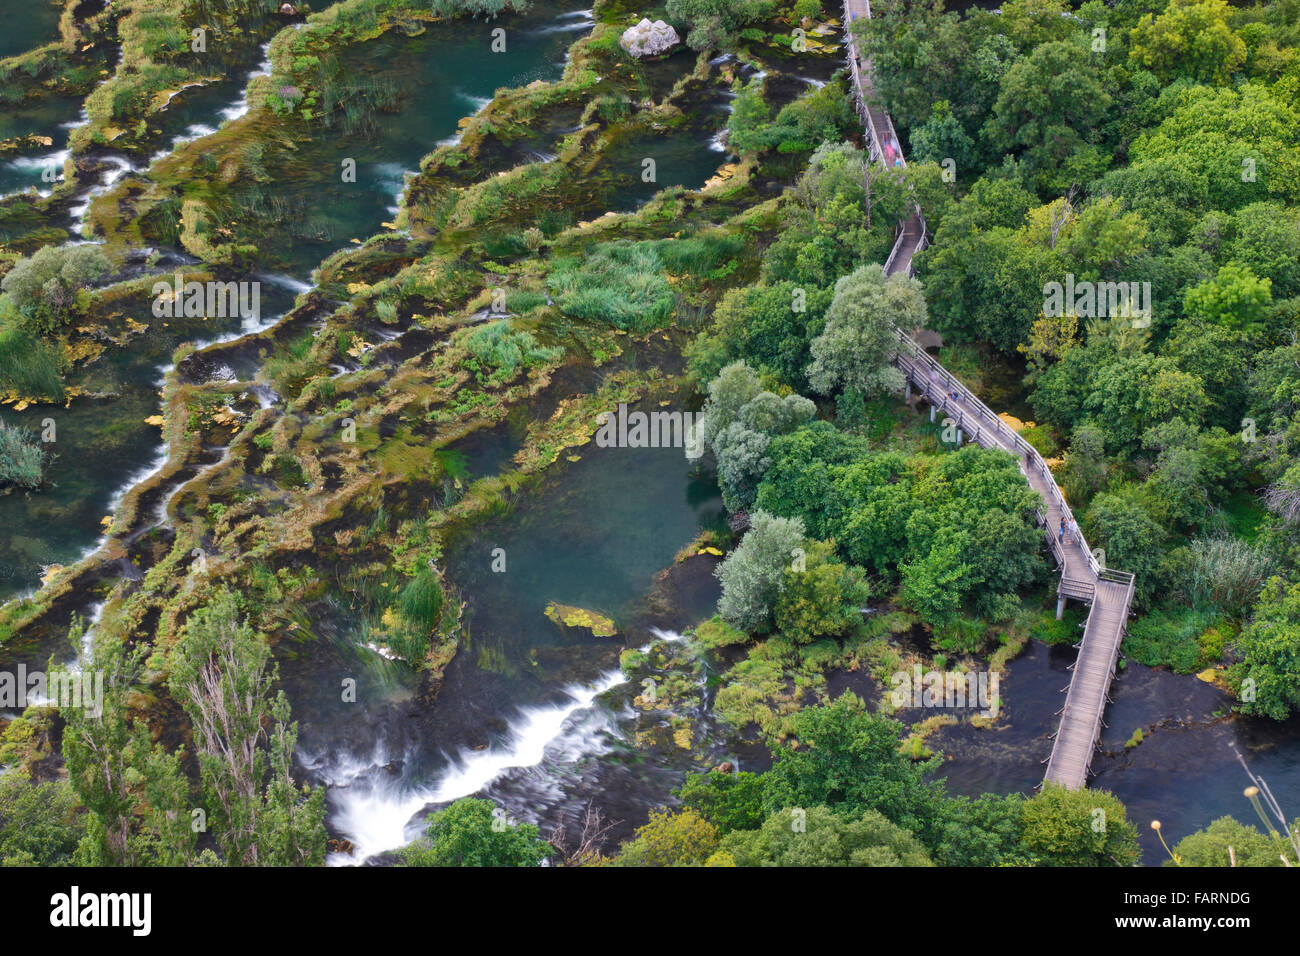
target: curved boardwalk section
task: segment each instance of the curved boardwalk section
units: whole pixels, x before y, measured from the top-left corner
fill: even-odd
[[[1027,481],[1044,501],[1038,515],[1062,573],[1058,588],[1058,618],[1068,597],[1091,604],[1045,779],[1076,790],[1085,786],[1116,666],[1134,591],[1134,575],[1105,568],[1089,548],[1081,532],[1062,535],[1059,529],[1076,526],[1070,509],[1041,455],[901,329],[897,330],[899,347],[896,363],[907,379],[909,398],[913,387],[929,402],[932,420],[938,412],[957,429],[958,441],[969,440],[1016,455]],[[874,161],[886,166],[907,167],[891,119],[881,106],[871,80],[871,63],[863,58],[849,28],[854,20],[871,17],[869,0],[846,0],[845,11],[848,59],[855,89],[855,99]],[[911,216],[899,224],[896,241],[885,265],[886,274],[911,275],[914,254],[927,245],[926,224],[918,206]]]

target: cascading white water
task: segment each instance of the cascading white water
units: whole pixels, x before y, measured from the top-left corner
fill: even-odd
[[[249,102],[247,96],[248,84],[246,83],[243,92],[238,100],[230,106],[220,110],[221,114],[226,122],[232,122],[247,114],[249,110]],[[270,43],[268,42],[261,47],[262,60],[257,68],[249,74],[248,81],[261,77],[271,75],[273,65],[269,58],[269,49]]]
[[[412,819],[427,805],[449,802],[478,793],[513,770],[535,767],[550,759],[566,764],[603,752],[614,728],[613,717],[597,705],[598,696],[626,682],[623,673],[617,669],[606,672],[589,685],[571,685],[563,689],[564,703],[523,708],[509,724],[504,744],[484,750],[462,750],[439,780],[428,786],[414,786],[394,778],[384,770],[393,760],[381,744],[370,759],[344,757],[334,766],[313,766],[312,760],[303,761],[331,786],[331,802],[335,809],[331,823],[354,843],[354,854],[333,854],[328,862],[333,865],[356,864],[380,852],[399,848],[419,836],[423,825]]]

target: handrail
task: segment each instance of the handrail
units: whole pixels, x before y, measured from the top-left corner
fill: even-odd
[[[974,440],[981,439],[980,422],[986,422],[1009,446],[1024,457],[1019,466],[1028,480],[1033,469],[1043,480],[1042,496],[1059,510],[1063,520],[1078,528],[1072,512],[1042,455],[904,331],[894,327],[899,346],[894,358],[920,387],[934,405],[935,396],[929,391],[942,377],[944,392],[937,407],[947,411],[949,396],[962,397],[974,412]],[[1097,589],[1103,582],[1124,586],[1118,638],[1110,643],[1107,682],[1113,680],[1135,590],[1135,575],[1104,567],[1089,547],[1080,529],[1077,540],[1096,583],[1067,576],[1068,564],[1064,545],[1048,526],[1046,534],[1063,573],[1058,588],[1086,589],[1093,597],[1077,663],[1083,661],[1093,645],[1089,638],[1096,614],[1103,613],[1104,601],[1098,599]],[[851,28],[853,19],[852,0],[845,0],[845,24],[849,62],[854,82],[855,99],[877,161],[883,162],[881,139],[867,96],[875,97],[874,83],[864,82],[858,63],[860,56]],[[908,228],[915,219],[921,229],[912,253],[928,246],[927,227],[919,204],[914,204],[915,216],[904,221],[883,269],[890,275],[908,237]],[[1071,680],[1058,731],[1057,744],[1075,706],[1076,681]],[[1093,750],[1098,744],[1105,705],[1104,695],[1096,708],[1090,743]],[[888,125],[893,144],[898,142],[890,115],[883,108],[879,112]],[[1053,747],[1046,776],[1051,780],[1059,748]],[[869,0],[859,0],[868,19],[871,15]],[[1040,523],[1046,523],[1046,513],[1040,508],[1035,511]],[[965,427],[965,412],[957,410],[959,427]],[[1090,758],[1083,763],[1085,779]],[[907,167],[899,146],[899,161]]]
[[[1059,490],[1045,461],[1037,450],[982,402],[974,393],[930,355],[904,331],[895,327],[895,333],[906,354],[907,359],[929,371],[933,380],[938,376],[942,376],[948,394],[957,393],[980,414],[987,420],[990,425],[1021,453],[1027,464],[1048,480],[1048,492],[1052,502],[1070,522],[1074,520],[1072,511]],[[1100,576],[1102,569],[1100,564],[1087,546],[1086,540],[1080,531],[1078,540],[1087,557],[1090,568]]]

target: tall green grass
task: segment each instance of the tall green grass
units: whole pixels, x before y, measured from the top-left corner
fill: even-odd
[[[0,328],[0,391],[13,390],[23,397],[62,401],[65,397],[65,389],[55,352],[37,337],[21,328]]]
[[[548,284],[556,302],[564,312],[574,317],[607,324],[623,330],[641,332],[663,327],[673,312],[676,296],[664,277],[664,262],[654,242],[614,242],[604,244],[582,259],[562,260],[549,277]]]

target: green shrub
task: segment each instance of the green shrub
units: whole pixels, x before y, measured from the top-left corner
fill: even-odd
[[[662,327],[672,314],[675,304],[675,295],[663,275],[664,263],[657,249],[657,243],[620,241],[601,245],[583,259],[570,259],[559,262],[547,280],[553,296],[562,311],[578,318],[610,325],[623,330],[640,332]]]
[[[1127,655],[1147,666],[1169,666],[1177,673],[1191,673],[1214,661],[1206,660],[1199,637],[1218,622],[1218,615],[1210,611],[1179,609],[1154,611],[1136,620],[1131,624],[1123,648]],[[1206,648],[1212,647],[1215,642],[1209,641]]]
[[[40,442],[30,430],[24,427],[5,426],[0,422],[0,485],[11,484],[24,489],[35,489],[40,487],[44,479],[44,470],[48,457]]]

